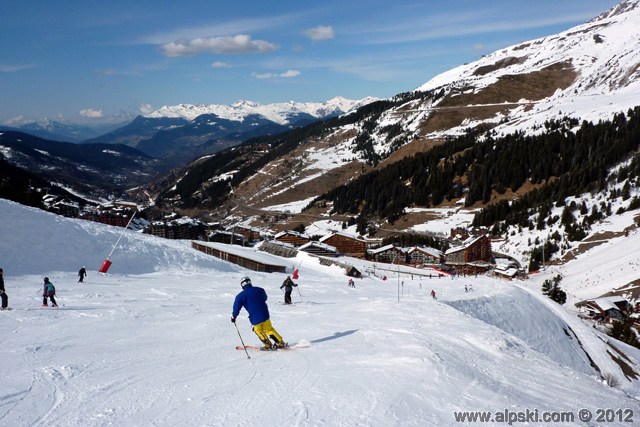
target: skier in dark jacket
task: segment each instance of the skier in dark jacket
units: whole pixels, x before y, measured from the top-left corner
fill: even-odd
[[[4,310],[8,308],[8,297],[5,291],[4,281],[3,276],[3,270],[4,269],[0,268],[0,291],[1,305],[1,309]]]
[[[280,290],[284,288],[285,292],[284,297],[284,304],[289,305],[287,304],[292,304],[291,295],[293,287],[297,287],[298,285],[292,281],[291,277],[287,275],[287,277],[280,287]]]
[[[79,270],[78,277],[79,275],[79,279],[78,283],[83,283],[84,278],[87,274],[85,266],[84,266]]]
[[[52,307],[56,307],[58,306],[55,300],[55,289],[54,285],[50,282],[48,277],[45,277],[44,280],[43,298],[43,302],[42,307],[47,307],[48,306],[47,302],[47,298],[49,298],[52,304]]]
[[[249,277],[244,277],[241,281],[241,286],[243,290],[236,296],[233,306],[231,320],[234,324],[239,313],[243,306],[249,314],[249,320],[253,326],[253,330],[263,343],[262,349],[285,348],[286,344],[281,336],[273,327],[271,323],[267,303],[267,295],[264,289],[259,287],[253,287]],[[270,343],[272,338],[274,344]]]

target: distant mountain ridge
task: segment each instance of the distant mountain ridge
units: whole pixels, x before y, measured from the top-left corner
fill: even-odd
[[[374,101],[374,97],[360,100],[349,100],[340,96],[325,102],[305,103],[294,102],[269,104],[260,104],[250,101],[238,101],[231,105],[203,105],[181,104],[174,106],[166,106],[137,118],[129,124],[99,137],[84,141],[94,143],[120,143],[137,148],[149,155],[161,159],[170,167],[181,166],[198,157],[215,153],[225,148],[232,147],[252,137],[275,134],[319,120],[343,114]]]
[[[205,105],[180,104],[175,106],[164,106],[150,113],[144,115],[144,117],[155,118],[163,117],[174,118],[183,118],[191,121],[202,115],[214,115],[220,118],[235,121],[243,121],[249,116],[261,116],[268,120],[284,126],[295,124],[301,116],[307,116],[317,119],[329,117],[351,111],[376,100],[375,98],[369,97],[359,100],[352,100],[341,97],[336,97],[324,102],[294,102],[262,104],[247,100],[240,100],[230,105],[211,104]]]
[[[0,131],[9,131],[24,132],[45,139],[75,143],[79,143],[85,140],[99,136],[123,125],[121,124],[111,124],[91,125],[69,124],[45,118],[35,121],[29,122],[14,126],[6,126],[0,125]]]
[[[30,173],[49,183],[51,187],[57,186],[66,188],[88,197],[100,197],[111,192],[122,191],[130,186],[149,182],[157,172],[157,161],[134,148],[118,144],[78,144],[47,140],[26,133],[7,131],[0,131],[0,158],[14,167]],[[0,174],[1,181],[6,171],[2,170]]]

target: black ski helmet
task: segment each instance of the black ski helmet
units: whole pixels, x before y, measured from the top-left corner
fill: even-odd
[[[244,289],[246,285],[251,285],[251,279],[248,277],[246,276],[241,279],[241,287]]]

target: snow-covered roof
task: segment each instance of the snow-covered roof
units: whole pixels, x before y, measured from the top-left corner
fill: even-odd
[[[309,240],[310,238],[308,235],[294,231],[290,230],[286,230],[278,233],[274,236],[277,239],[284,236],[289,235],[298,237]]]
[[[311,241],[307,243],[299,247],[301,248],[298,249],[303,250],[311,247],[315,247],[323,249],[330,252],[337,252],[337,248],[333,246],[326,244],[314,241]]]
[[[415,246],[408,249],[408,253],[411,254],[412,252],[419,251],[426,253],[434,257],[438,258],[442,256],[442,252],[439,250],[434,248],[422,246],[418,247],[419,246]]]
[[[339,231],[338,231],[323,237],[319,241],[322,242],[334,236],[334,235],[338,235],[366,243],[366,239],[365,241],[361,236],[357,235],[353,235],[345,232]]]
[[[405,249],[396,246],[392,244],[388,244],[390,245],[386,245],[379,248],[369,250],[369,253],[373,254],[377,254],[391,250],[395,250],[402,253],[405,253]]]
[[[628,301],[622,297],[615,296],[613,297],[603,297],[592,300],[594,302],[604,311],[609,311],[607,310],[614,309],[619,310],[619,307],[614,303],[619,303],[621,302],[628,303]]]

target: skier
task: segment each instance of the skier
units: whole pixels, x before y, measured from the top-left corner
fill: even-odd
[[[78,283],[83,283],[84,278],[87,274],[85,267],[84,265],[79,271],[78,276],[79,276],[79,280]]]
[[[43,302],[42,307],[47,307],[48,306],[47,302],[47,298],[49,298],[52,304],[52,307],[56,307],[58,306],[55,300],[55,287],[50,281],[48,277],[45,277],[44,280],[43,298]]]
[[[3,276],[3,270],[4,269],[0,268],[0,297],[2,302],[1,303],[1,310],[4,310],[8,309],[8,297],[5,291],[4,281]]]
[[[431,295],[433,299],[437,299],[436,294],[436,293],[433,289],[431,292]]]
[[[468,286],[465,284],[464,289],[466,294],[468,291]]]
[[[284,288],[285,292],[284,297],[284,304],[287,305],[292,304],[291,295],[293,287],[297,287],[298,285],[292,281],[291,277],[287,275],[287,277],[284,281],[280,287],[280,290]]]
[[[471,291],[473,291],[473,287],[472,284],[469,284],[468,286],[468,290]]]
[[[276,348],[283,348],[287,346],[280,334],[273,328],[270,319],[268,307],[266,303],[268,297],[264,289],[259,287],[253,287],[249,277],[244,277],[241,281],[242,292],[238,293],[234,301],[231,322],[235,323],[236,319],[239,314],[240,310],[244,307],[249,314],[249,320],[253,326],[252,329],[263,343],[262,350],[270,350]],[[269,340],[273,338],[274,344]]]
[[[351,287],[355,288],[355,284],[352,278],[350,278],[348,282],[348,286]]]

